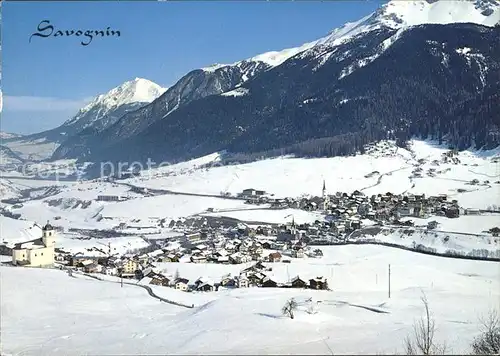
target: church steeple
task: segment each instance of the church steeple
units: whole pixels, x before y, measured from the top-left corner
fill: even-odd
[[[323,181],[322,195],[323,199],[326,195],[326,184],[324,179]]]
[[[290,231],[293,236],[297,235],[296,234],[296,227],[294,219],[294,216],[292,216],[292,219]]]

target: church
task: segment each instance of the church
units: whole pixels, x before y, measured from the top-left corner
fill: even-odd
[[[12,248],[12,261],[13,265],[32,267],[51,267],[54,265],[55,245],[55,231],[54,227],[48,223],[42,228],[42,237],[34,240],[18,243]]]

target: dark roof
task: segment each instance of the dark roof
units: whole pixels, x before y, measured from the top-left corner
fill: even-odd
[[[24,249],[22,246],[22,245],[31,243],[32,245],[39,246],[45,246],[41,237],[37,239],[18,243],[15,244],[13,249],[15,250],[19,250]]]

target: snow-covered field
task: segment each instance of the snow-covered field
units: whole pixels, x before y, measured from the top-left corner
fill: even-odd
[[[292,217],[297,224],[312,223],[317,220],[322,221],[324,220],[324,216],[318,212],[311,212],[298,209],[282,209],[278,210],[250,209],[241,210],[226,212],[218,212],[202,214],[205,216],[222,216],[234,218],[244,221],[253,222],[261,222],[265,223],[278,224],[292,221]]]
[[[5,142],[5,145],[22,158],[25,159],[42,160],[50,158],[50,157],[60,144],[54,142],[48,141],[44,139],[32,140],[26,140],[21,137],[21,138],[9,142]]]
[[[235,194],[247,188],[264,190],[278,197],[297,197],[305,194],[320,195],[324,179],[328,193],[333,193],[337,191],[348,192],[361,189],[367,195],[390,192],[395,193],[411,192],[417,194],[437,195],[447,193],[466,207],[475,208],[485,208],[489,205],[499,203],[500,185],[493,182],[500,180],[500,159],[495,163],[492,159],[500,156],[500,148],[489,151],[466,151],[458,153],[459,164],[447,163],[443,162],[443,154],[449,151],[445,145],[438,145],[434,142],[413,140],[410,151],[394,147],[392,143],[383,142],[371,153],[349,157],[322,158],[310,159],[283,157],[255,162],[247,164],[222,166],[216,154],[200,158],[192,161],[151,170],[144,173],[144,177],[133,178],[127,181],[138,186],[156,189],[166,189],[183,192],[210,194],[218,194],[223,191]],[[425,172],[432,168],[439,172],[434,177],[410,178],[412,170],[419,167]],[[474,179],[478,179],[482,183],[488,179],[489,185],[465,185]],[[457,193],[457,188],[464,188],[471,192]],[[203,164],[209,164],[210,168],[199,168]],[[378,172],[369,177],[365,177],[373,172]],[[434,159],[438,161],[438,165],[433,164]],[[421,164],[417,163],[421,159],[425,161]]]
[[[187,309],[163,303],[149,296],[146,291],[138,287],[91,280],[81,277],[72,278],[62,271],[1,267],[2,353],[31,355],[106,354],[274,354],[333,354],[366,354],[403,352],[403,338],[410,333],[413,321],[422,315],[423,307],[420,298],[425,292],[437,327],[436,339],[447,342],[453,353],[468,352],[471,339],[478,333],[478,317],[497,306],[500,295],[500,263],[438,258],[379,246],[343,246],[323,248],[325,255],[322,259],[294,261],[290,264],[273,264],[273,277],[284,281],[298,274],[304,279],[322,276],[328,279],[332,292],[291,289],[250,288],[189,295],[162,287],[155,287],[155,293],[164,290],[165,297],[195,304],[195,309]],[[238,268],[231,266],[193,264],[164,264],[173,273],[177,268],[181,276],[192,279],[202,276],[219,277]],[[280,310],[286,300],[292,297],[301,304],[294,320],[281,316]],[[317,306],[317,314],[308,314],[304,310],[308,304],[303,302],[310,297]],[[391,264],[391,299],[388,298],[388,264]]]
[[[410,248],[417,248],[418,245],[423,246],[426,250],[441,254],[455,254],[470,255],[476,257],[500,258],[500,238],[489,235],[468,235],[460,233],[433,231],[428,231],[425,229],[398,229],[385,228],[381,232],[374,236],[369,235],[359,238],[361,241],[365,239],[380,242],[393,244]]]
[[[274,223],[290,222],[293,217],[297,223],[321,221],[321,214],[293,209],[269,210],[266,205],[257,206],[244,204],[242,200],[229,200],[211,196],[165,195],[148,196],[132,192],[124,183],[155,189],[168,189],[176,192],[218,195],[223,191],[236,194],[247,188],[263,189],[276,197],[298,197],[305,194],[320,195],[324,179],[328,193],[362,190],[367,195],[390,192],[395,193],[411,192],[429,195],[447,194],[465,208],[487,208],[500,203],[500,168],[499,149],[488,151],[465,151],[458,153],[456,162],[445,162],[443,155],[448,149],[433,142],[413,140],[410,150],[396,148],[392,142],[381,142],[365,154],[351,157],[308,159],[285,157],[260,161],[247,164],[223,166],[217,153],[196,159],[143,172],[143,176],[114,183],[94,181],[73,182],[69,181],[43,180],[23,176],[18,172],[9,172],[2,176],[1,185],[2,199],[16,197],[22,190],[53,186],[57,187],[56,194],[37,200],[23,202],[22,208],[0,203],[26,220],[28,225],[34,222],[43,223],[49,219],[67,231],[71,228],[90,229],[110,229],[123,223],[146,228],[134,233],[152,233],[146,227],[157,226],[160,219],[170,220],[198,214],[210,216],[225,216],[247,221]],[[424,225],[432,219],[440,223],[439,230],[451,232],[480,234],[500,224],[499,215],[482,215],[478,216],[465,216],[455,219],[433,217],[429,219],[414,219],[417,225]],[[64,248],[87,248],[96,245],[94,240],[75,240],[72,234],[60,234],[59,245]],[[50,172],[72,164],[71,160],[51,162],[44,162],[41,167],[44,172]],[[3,240],[18,240],[24,238],[23,232],[16,233],[19,223],[3,228],[10,233],[2,236]],[[120,202],[99,202],[95,200],[98,195],[115,195],[130,198]],[[157,228],[155,239],[172,235],[170,230]],[[125,236],[114,240],[120,246],[128,246],[128,239],[138,239]],[[411,172],[419,168],[423,178],[415,178]],[[141,238],[131,245],[145,244]],[[82,208],[81,202],[91,202],[87,207]],[[11,219],[4,218],[4,224],[10,224]],[[474,185],[468,184],[475,179],[480,183]],[[434,170],[433,176],[428,175],[429,170]],[[208,208],[213,208],[214,212],[207,213]]]

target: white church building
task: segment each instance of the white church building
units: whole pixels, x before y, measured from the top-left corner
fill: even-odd
[[[42,228],[42,237],[34,240],[18,243],[12,248],[12,263],[15,265],[33,267],[50,267],[54,265],[55,247],[55,231],[54,227],[48,223]]]

